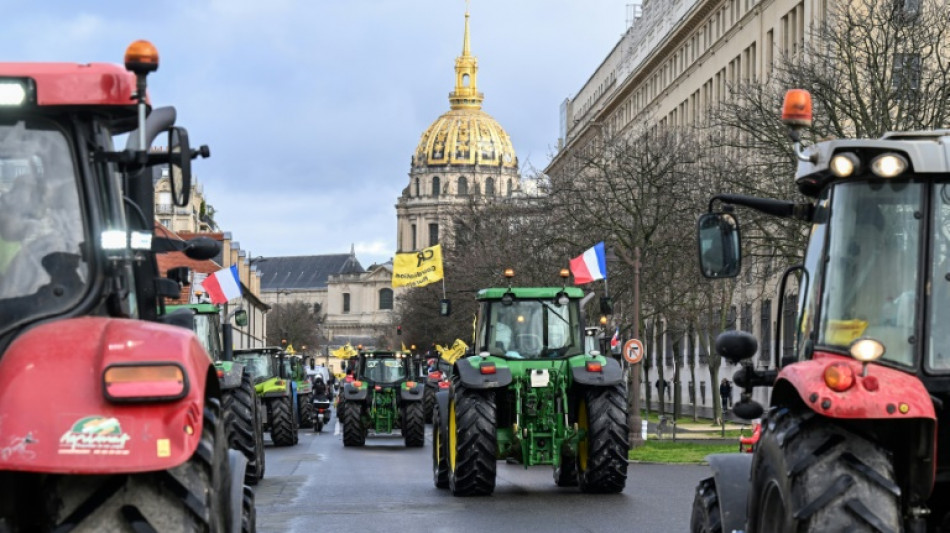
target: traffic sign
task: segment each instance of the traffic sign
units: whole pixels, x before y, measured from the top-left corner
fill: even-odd
[[[635,364],[640,362],[645,354],[645,349],[643,343],[638,339],[630,339],[624,344],[622,352],[626,361],[631,364]]]

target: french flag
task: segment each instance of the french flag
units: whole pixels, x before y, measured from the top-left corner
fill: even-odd
[[[611,348],[616,348],[619,344],[619,328],[618,326],[613,336],[610,341],[610,344]]]
[[[570,261],[570,269],[573,276],[575,285],[586,284],[598,280],[606,278],[606,264],[604,242],[602,241],[586,251],[581,255],[575,258]]]
[[[233,265],[229,268],[226,268],[206,277],[201,284],[211,300],[212,304],[223,304],[234,298],[240,297],[242,293],[237,269],[237,265]]]

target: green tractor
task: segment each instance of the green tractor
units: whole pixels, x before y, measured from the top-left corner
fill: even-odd
[[[345,383],[341,396],[341,410],[340,419],[343,425],[343,446],[363,446],[370,430],[379,435],[393,434],[395,429],[400,429],[407,447],[421,447],[424,443],[425,423],[423,405],[424,386],[415,375],[412,356],[396,351],[377,351],[360,352],[355,361],[354,381]]]
[[[300,428],[312,428],[314,423],[313,390],[312,382],[308,378],[304,364],[304,358],[300,355],[290,352],[284,359],[284,374],[295,382],[297,401],[297,421]]]
[[[552,465],[557,486],[577,486],[585,493],[615,493],[623,491],[627,475],[628,429],[626,418],[627,397],[619,363],[586,345],[582,311],[583,292],[577,287],[517,288],[483,288],[477,295],[479,306],[476,331],[475,354],[459,359],[454,366],[451,388],[437,393],[433,417],[433,476],[437,488],[449,488],[455,496],[486,495],[494,491],[496,479],[496,460],[505,459],[527,466]]]
[[[263,418],[264,430],[270,432],[273,443],[277,446],[290,446],[298,443],[298,427],[297,388],[290,371],[291,367],[286,361],[290,357],[279,347],[257,348],[234,350],[234,360],[245,365],[254,381],[257,395],[261,400],[266,412]]]
[[[243,364],[233,361],[230,320],[222,320],[220,308],[213,303],[165,306],[167,314],[182,309],[191,310],[194,315],[194,331],[198,339],[214,362],[222,391],[222,404],[228,440],[230,447],[243,453],[248,461],[244,482],[254,486],[263,477],[265,469],[265,457],[263,439],[263,421],[261,403],[257,397],[251,376]],[[239,326],[247,325],[247,311],[239,309],[232,314],[235,321]]]

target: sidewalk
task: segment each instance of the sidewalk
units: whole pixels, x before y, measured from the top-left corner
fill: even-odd
[[[673,440],[675,430],[675,441],[701,441],[705,442],[716,441],[727,443],[737,442],[738,438],[734,436],[723,437],[721,432],[744,430],[747,434],[751,434],[751,422],[734,416],[729,410],[725,415],[725,425],[713,425],[713,409],[709,407],[698,406],[697,415],[697,421],[693,422],[693,405],[683,405],[680,418],[674,425],[672,417],[672,406],[668,401],[665,405],[667,422],[662,428],[656,422],[648,421],[647,427],[648,439],[659,440]],[[651,413],[659,413],[659,405],[655,402],[651,402]]]

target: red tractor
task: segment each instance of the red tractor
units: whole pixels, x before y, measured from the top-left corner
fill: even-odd
[[[840,139],[820,142],[802,150],[799,129],[811,124],[811,98],[806,91],[794,90],[787,95],[782,118],[789,128],[799,162],[795,183],[809,201],[798,203],[728,194],[716,195],[698,225],[701,267],[707,278],[735,277],[740,271],[739,224],[730,206],[744,206],[771,215],[802,220],[811,226],[804,263],[786,270],[778,287],[783,300],[793,276],[799,283],[794,347],[779,358],[781,331],[775,331],[775,370],[759,370],[747,362],[757,351],[756,339],[744,332],[725,332],[716,340],[717,353],[735,363],[744,362],[734,379],[744,392],[732,412],[749,420],[761,416],[764,408],[750,399],[753,387],[771,387],[771,399],[753,453],[715,455],[708,457],[714,475],[699,482],[690,526],[693,532],[912,531],[945,531],[950,524],[950,422],[945,404],[950,398],[950,335],[940,329],[950,321],[950,130],[887,133],[879,139]],[[714,201],[730,207],[712,213]]]
[[[164,298],[178,295],[185,272],[171,272],[170,279],[160,277],[155,254],[177,249],[198,260],[215,256],[218,245],[207,239],[183,242],[152,237],[154,178],[162,170],[169,171],[175,205],[187,206],[191,184],[191,159],[208,155],[207,147],[191,150],[185,129],[175,126],[174,107],[151,109],[146,93],[146,76],[158,67],[158,51],[147,41],[136,41],[126,51],[125,67],[110,64],[0,63],[0,531],[253,531],[254,523],[253,492],[242,485],[246,460],[239,452],[228,450],[220,408],[221,391],[214,366],[192,331],[170,324],[187,325],[190,313],[164,313]],[[129,134],[125,150],[114,149],[114,136]],[[149,150],[158,136],[167,137],[167,150]]]

